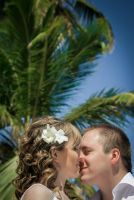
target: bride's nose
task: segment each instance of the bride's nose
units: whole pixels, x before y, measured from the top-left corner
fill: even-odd
[[[80,167],[83,167],[84,165],[84,157],[82,156],[82,152],[80,152],[79,155],[79,163]]]

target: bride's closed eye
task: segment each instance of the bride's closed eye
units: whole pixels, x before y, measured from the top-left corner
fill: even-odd
[[[73,150],[77,152],[78,154],[79,148],[80,147],[76,146],[72,148],[74,149]]]

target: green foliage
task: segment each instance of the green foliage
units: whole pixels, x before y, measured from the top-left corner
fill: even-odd
[[[67,100],[72,94],[75,89],[77,89],[83,78],[92,73],[94,66],[91,62],[96,59],[97,56],[106,51],[109,45],[112,46],[112,33],[109,24],[102,14],[91,7],[90,5],[83,1],[79,1],[73,6],[67,2],[57,1],[43,1],[31,0],[26,3],[21,0],[9,0],[6,6],[6,16],[5,23],[0,30],[0,39],[1,43],[0,52],[1,62],[0,60],[1,76],[2,100],[1,104],[8,106],[8,111],[19,123],[22,116],[24,117],[27,122],[31,118],[46,114],[53,115],[60,113],[61,108],[67,104]],[[80,18],[78,15],[80,7],[84,17],[84,11],[91,12],[88,18],[88,22],[86,26],[83,26],[80,22]],[[102,37],[107,41],[106,43],[101,39]],[[5,121],[1,121],[2,124],[7,122]],[[84,63],[89,63],[86,65],[81,65]],[[69,10],[70,6],[72,10]]]
[[[14,157],[14,158],[10,160],[4,164],[0,166],[0,181],[1,179],[0,184],[0,198],[1,200],[3,199],[7,200],[8,199],[15,200],[14,191],[15,190],[13,186],[12,181],[16,175],[15,171],[16,169],[16,165],[17,157]],[[10,179],[10,183],[9,181]]]
[[[99,94],[89,98],[86,102],[80,105],[78,106],[80,107],[75,108],[67,114],[65,118],[81,128],[87,126],[87,124],[94,125],[92,124],[101,123],[111,123],[115,125],[119,124],[119,126],[123,125],[127,122],[126,117],[128,115],[132,117],[134,116],[134,93],[130,92],[117,94],[113,92],[110,95],[110,91],[106,92],[103,92]]]

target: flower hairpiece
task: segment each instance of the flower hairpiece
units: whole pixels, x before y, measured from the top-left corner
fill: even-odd
[[[56,143],[56,142],[60,144],[64,142],[64,141],[68,141],[68,137],[66,135],[65,137],[65,132],[61,129],[57,131],[55,127],[54,126],[50,127],[48,123],[47,126],[47,127],[48,128],[44,129],[43,130],[41,137],[45,142],[49,144],[52,143]]]

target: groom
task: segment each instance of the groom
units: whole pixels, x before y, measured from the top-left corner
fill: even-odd
[[[114,126],[106,124],[100,124],[102,125],[97,125],[89,128],[85,130],[81,143],[79,156],[80,162],[80,170],[81,178],[82,182],[86,184],[99,186],[99,191],[95,193],[94,197],[91,198],[91,200],[134,200],[134,178],[131,173],[132,168],[131,159],[131,152],[130,143],[125,133],[120,129]]]

